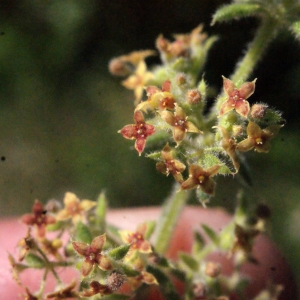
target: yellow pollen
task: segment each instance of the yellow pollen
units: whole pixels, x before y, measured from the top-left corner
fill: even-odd
[[[201,175],[198,177],[199,182],[202,183],[203,183],[203,182],[205,178],[205,176]]]
[[[256,138],[255,140],[256,144],[263,144],[263,142],[261,138]]]

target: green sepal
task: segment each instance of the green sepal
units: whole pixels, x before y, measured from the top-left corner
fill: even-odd
[[[41,257],[37,255],[32,253],[28,253],[25,257],[25,260],[28,266],[32,268],[36,268],[38,269],[45,268],[45,262]]]
[[[134,277],[139,275],[141,273],[138,271],[126,264],[121,264],[119,265],[122,270],[126,276],[130,277]]]
[[[120,294],[113,294],[109,295],[103,296],[100,298],[103,300],[126,300],[132,298],[128,295]]]
[[[154,221],[149,221],[145,224],[147,224],[147,228],[144,236],[144,239],[148,240],[150,238],[154,231],[156,226],[156,222]]]
[[[190,255],[186,253],[182,252],[180,253],[179,254],[179,258],[189,269],[193,271],[197,271],[199,268],[199,264],[197,260],[195,259]]]
[[[110,257],[114,260],[120,260],[124,258],[128,252],[130,248],[130,244],[125,244],[127,245],[122,245],[109,251],[108,253],[109,257]]]
[[[82,222],[78,222],[76,226],[75,233],[75,240],[78,241],[83,242],[89,244],[90,244],[92,240],[92,236],[90,231],[88,227],[84,224]]]
[[[220,240],[216,232],[210,227],[204,224],[201,225],[201,226],[207,235],[210,239],[215,245],[219,245],[219,242]]]
[[[221,166],[218,172],[218,174],[225,175],[233,174],[233,172],[228,168],[226,164],[219,159],[219,158],[212,154],[205,154],[203,158],[202,159],[202,164],[207,168],[211,167],[215,165],[219,165]]]
[[[171,268],[170,272],[174,277],[183,282],[186,280],[186,273],[183,271],[179,269],[175,268]]]
[[[213,25],[217,22],[223,22],[230,21],[234,19],[238,20],[238,19],[247,17],[256,16],[264,12],[263,8],[259,4],[245,3],[235,3],[233,4],[225,5],[221,7],[217,10],[213,16],[212,20],[211,25]]]
[[[100,232],[105,232],[106,230],[106,215],[107,205],[107,201],[104,191],[103,193],[102,191],[97,200],[97,205],[95,210],[96,218],[96,223],[98,228]]]
[[[46,230],[50,232],[57,231],[63,228],[64,224],[64,222],[60,221],[55,222],[54,224],[51,224],[46,226]]]
[[[157,161],[161,159],[161,151],[157,152],[159,151],[155,152],[154,152],[147,154],[146,153],[146,157],[154,160]]]

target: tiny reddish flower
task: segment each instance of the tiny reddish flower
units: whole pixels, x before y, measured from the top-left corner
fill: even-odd
[[[140,61],[134,74],[130,76],[125,80],[122,82],[123,86],[124,86],[128,89],[134,90],[135,100],[135,104],[139,103],[142,98],[144,86],[148,84],[148,83],[154,76],[151,72],[147,72],[147,67],[145,62],[144,61]]]
[[[87,200],[86,199],[81,201],[79,199],[74,193],[68,192],[67,191],[64,198],[64,202],[65,208],[58,213],[56,217],[57,220],[62,221],[72,219],[73,224],[75,224],[79,222],[79,221],[83,221],[85,217],[85,213],[92,208],[96,206],[96,202],[95,201]]]
[[[79,296],[79,293],[75,291],[74,290],[76,286],[76,282],[74,279],[71,284],[66,287],[59,290],[55,292],[51,293],[47,295],[47,299],[55,298],[57,300],[61,299],[65,299],[74,298]]]
[[[83,289],[84,291],[79,295],[82,297],[89,297],[93,296],[97,294],[104,295],[108,295],[114,293],[108,285],[104,285],[100,283],[97,281],[92,281],[90,284],[90,289]]]
[[[183,182],[183,178],[181,173],[185,170],[186,166],[182,163],[179,161],[174,159],[173,156],[172,151],[168,143],[167,143],[161,152],[162,157],[164,161],[159,161],[156,165],[157,170],[162,173],[167,175],[172,174],[176,181],[180,182],[181,183]]]
[[[220,126],[216,126],[222,133],[223,138],[222,141],[222,146],[231,159],[237,173],[240,167],[240,164],[239,159],[236,152],[237,145],[235,139],[229,135],[228,131],[224,127]]]
[[[104,234],[94,238],[91,244],[91,245],[81,242],[73,242],[72,244],[75,251],[82,256],[86,257],[85,258],[84,262],[83,262],[81,271],[83,276],[86,276],[90,274],[95,264],[101,269],[105,271],[111,270],[112,269],[112,265],[110,261],[102,252],[106,239],[106,235]]]
[[[191,89],[193,90],[189,90],[186,94],[186,101],[191,105],[195,105],[201,102],[202,96],[199,90],[197,89]]]
[[[249,101],[245,101],[254,93],[256,79],[251,82],[247,82],[243,83],[239,89],[237,89],[233,82],[229,79],[228,79],[223,76],[223,88],[228,97],[226,101],[221,105],[220,112],[218,117],[220,117],[232,110],[235,109],[237,113],[246,118],[250,110]]]
[[[27,232],[26,237],[21,239],[18,243],[18,245],[20,248],[20,250],[18,260],[21,261],[26,257],[27,253],[31,250],[36,249],[36,243],[32,236],[31,235],[31,228],[29,228]]]
[[[158,109],[161,110],[169,109],[172,110],[175,108],[175,103],[176,101],[172,93],[170,92],[171,88],[171,82],[167,79],[163,84],[161,89],[160,89],[155,86],[147,86],[146,91],[148,98],[147,100],[138,104],[135,110],[141,110],[145,111],[149,109],[150,110]]]
[[[135,124],[125,125],[121,130],[117,131],[122,134],[123,137],[127,139],[136,139],[135,146],[135,148],[138,152],[140,156],[145,147],[147,137],[151,135],[155,132],[155,129],[153,125],[147,124],[145,122],[143,113],[140,111],[135,111],[134,116],[134,118]]]
[[[247,127],[247,135],[248,135],[247,139],[246,139],[242,141],[237,144],[237,150],[241,151],[242,152],[246,152],[254,148],[255,151],[260,152],[265,152],[265,153],[269,152],[271,145],[270,140],[275,137],[282,125],[271,125],[265,129],[261,129],[256,123],[250,121]]]
[[[134,232],[126,230],[120,230],[119,233],[121,237],[124,242],[131,245],[131,250],[138,250],[139,252],[146,253],[151,253],[152,251],[150,243],[143,237],[145,236],[147,229],[147,224],[145,223],[141,223],[143,224],[138,225],[136,232]]]
[[[197,165],[192,164],[189,169],[189,178],[181,184],[181,189],[186,190],[200,187],[202,191],[208,194],[213,195],[214,193],[216,183],[215,182],[211,177],[215,176],[218,172],[220,168],[220,165],[215,165],[205,170],[201,167]]]
[[[162,119],[164,119],[167,123],[173,127],[173,137],[178,146],[185,137],[186,133],[186,132],[201,133],[202,133],[193,123],[187,120],[187,117],[184,111],[180,106],[176,105],[175,112],[174,114],[169,111],[162,111],[161,114]]]
[[[39,237],[44,237],[46,232],[46,226],[50,224],[52,224],[56,222],[55,218],[52,216],[48,215],[43,206],[38,200],[36,200],[33,206],[33,214],[26,214],[23,216],[21,220],[26,224],[30,226],[34,225],[35,226],[37,227],[37,232]]]

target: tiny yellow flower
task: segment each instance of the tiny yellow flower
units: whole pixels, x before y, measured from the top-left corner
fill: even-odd
[[[74,225],[80,221],[84,221],[85,213],[96,205],[96,202],[89,200],[84,200],[80,201],[78,197],[73,193],[69,192],[67,192],[64,198],[64,202],[65,208],[58,213],[56,217],[57,221],[63,221],[71,219]]]

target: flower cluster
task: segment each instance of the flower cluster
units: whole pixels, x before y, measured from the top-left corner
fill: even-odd
[[[147,71],[145,62],[146,54],[154,54],[151,50],[139,52],[133,52],[125,57],[137,57],[141,60],[132,69],[133,74],[124,82],[130,82],[136,77],[135,95],[137,91],[139,96],[135,98],[134,124],[125,126],[118,132],[128,139],[136,139],[135,148],[140,155],[145,150],[146,142],[153,148],[157,145],[165,144],[164,148],[147,154],[148,157],[157,161],[156,166],[157,170],[166,175],[172,174],[176,181],[180,183],[183,190],[198,188],[207,195],[214,195],[216,184],[212,177],[216,175],[237,174],[241,163],[239,158],[242,153],[253,149],[258,152],[268,152],[271,146],[270,141],[278,132],[282,125],[282,120],[279,113],[271,109],[267,105],[255,103],[251,106],[247,100],[255,91],[256,79],[249,82],[240,82],[236,85],[233,81],[223,76],[223,94],[216,100],[215,105],[208,114],[206,113],[207,93],[208,87],[203,78],[198,82],[199,73],[195,73],[193,66],[197,65],[198,72],[202,70],[208,49],[215,39],[201,32],[203,27],[199,26],[189,34],[175,35],[175,41],[170,42],[161,35],[157,38],[156,45],[163,63]],[[268,119],[267,124],[264,117],[266,113],[273,116]],[[141,89],[145,90],[146,99],[143,101]],[[113,59],[118,62],[122,57]],[[125,84],[129,89],[133,87]]]

